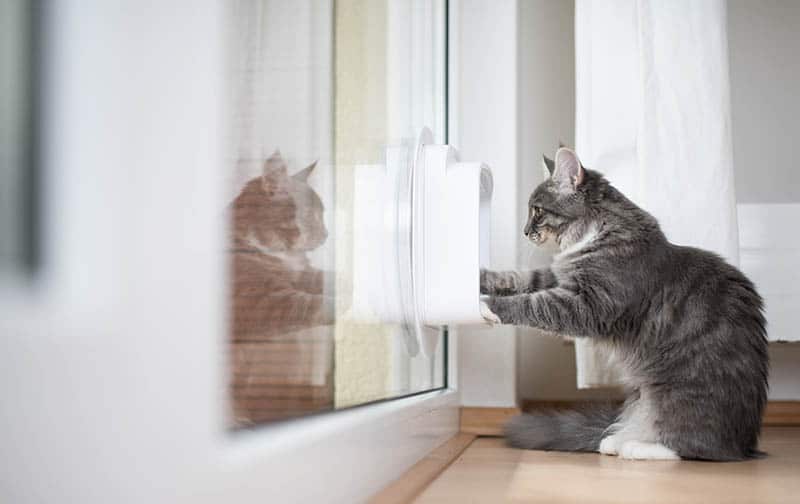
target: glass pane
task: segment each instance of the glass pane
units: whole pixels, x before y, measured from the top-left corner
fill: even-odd
[[[263,0],[235,2],[230,18],[228,119],[230,135],[224,182],[229,197],[230,314],[232,425],[242,427],[445,387],[445,344],[441,341],[430,356],[420,350],[413,308],[409,303],[410,275],[403,235],[408,223],[410,166],[416,141],[423,127],[432,129],[436,141],[444,142],[445,98],[445,1],[310,0],[295,2]],[[385,252],[378,263],[369,262],[376,249]]]

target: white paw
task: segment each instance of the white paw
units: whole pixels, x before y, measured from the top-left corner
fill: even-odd
[[[601,440],[598,451],[602,454],[611,455],[618,455],[618,446],[617,448],[618,439],[613,435],[609,435]]]
[[[628,441],[623,443],[619,451],[619,457],[624,459],[635,460],[680,460],[680,458],[674,451],[659,443],[653,443],[637,441]]]
[[[500,324],[501,322],[498,316],[493,312],[491,310],[486,302],[482,301],[480,303],[480,311],[481,315],[487,323],[492,325],[496,324]]]

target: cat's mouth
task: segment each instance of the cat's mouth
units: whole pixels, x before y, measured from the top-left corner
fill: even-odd
[[[531,231],[527,237],[534,245],[541,246],[546,244],[551,241],[551,237],[554,241],[558,241],[558,234],[551,229],[547,227],[540,227],[537,229]]]
[[[542,233],[537,231],[533,231],[528,235],[528,239],[533,243],[537,245],[541,245],[545,242],[547,237]]]

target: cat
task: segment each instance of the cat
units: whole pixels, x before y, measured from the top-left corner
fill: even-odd
[[[229,253],[231,276],[231,389],[234,426],[240,427],[333,408],[332,374],[334,303],[332,275],[312,266],[307,253],[325,244],[328,234],[324,221],[324,206],[319,196],[307,182],[316,162],[290,176],[285,158],[277,151],[263,163],[263,172],[246,183],[229,207],[230,226]]]
[[[233,339],[238,341],[271,339],[301,328],[333,322],[333,297],[324,293],[325,273],[311,265],[306,253],[323,245],[328,234],[323,221],[324,207],[320,198],[306,181],[315,167],[314,163],[293,175],[288,176],[287,163],[277,150],[264,164],[262,175],[248,181],[231,204],[231,245],[233,292]]]
[[[568,451],[593,451],[629,459],[690,459],[732,461],[763,456],[757,448],[768,385],[767,339],[762,299],[746,276],[711,252],[669,243],[655,218],[629,200],[597,172],[583,167],[575,151],[560,147],[553,160],[543,158],[550,175],[530,196],[524,235],[537,246],[552,240],[561,248],[550,267],[533,271],[481,272],[481,288],[489,321],[528,326],[569,336],[589,338],[609,350],[622,370],[629,395],[622,406],[590,406],[574,411],[525,414],[513,418],[505,428],[508,444],[521,448]]]

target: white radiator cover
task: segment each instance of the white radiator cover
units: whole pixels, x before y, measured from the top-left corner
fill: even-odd
[[[788,204],[738,204],[738,213],[740,248],[740,268],[756,285],[759,292],[765,301],[769,341],[800,341],[800,256],[800,237],[797,233],[797,224],[800,220],[800,203]]]

